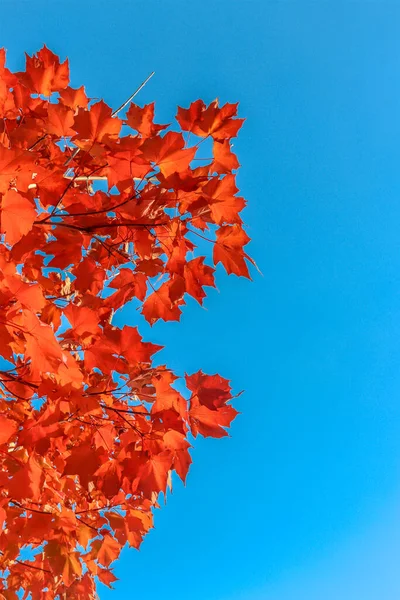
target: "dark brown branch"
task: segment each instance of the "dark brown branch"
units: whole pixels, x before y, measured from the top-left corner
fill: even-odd
[[[21,504],[17,501],[12,499],[8,500],[12,503],[25,511],[35,512],[36,513],[41,514],[45,514],[54,515],[54,513],[50,511],[47,511],[30,508],[25,506]]]
[[[45,134],[42,136],[33,143],[28,149],[29,151],[34,149],[36,145],[37,145],[46,138],[48,134]]]
[[[74,178],[72,179],[71,179],[66,187],[62,193],[59,199],[56,204],[53,208],[50,214],[41,221],[38,222],[41,223],[46,223],[54,214],[68,191],[72,186],[74,182]]]
[[[85,233],[89,233],[96,230],[126,226],[127,227],[143,227],[143,228],[164,226],[167,223],[148,223],[126,222],[121,222],[103,223],[89,226],[85,227],[66,223],[42,220],[43,221],[35,221],[33,225],[53,225],[66,228],[77,230]],[[74,215],[61,215],[62,217],[67,216],[76,216]]]
[[[110,407],[104,404],[100,404],[101,407],[112,410],[118,413],[133,414],[135,414],[147,416],[151,416],[151,413],[150,413],[146,411],[140,411],[125,409],[118,409],[114,407]]]
[[[104,510],[109,510],[123,505],[120,503],[116,505],[109,505],[96,508],[89,509],[78,511],[75,512],[76,515],[89,513],[92,512],[98,512]]]
[[[142,440],[144,438],[145,434],[132,424],[132,422],[127,419],[123,414],[120,414],[119,410],[112,407],[108,407],[107,405],[106,409],[117,413],[121,419],[125,422],[135,431],[142,437]]]
[[[98,533],[98,529],[95,527],[89,524],[82,519],[77,517],[77,519],[89,528],[90,528],[96,532],[97,535]],[[77,512],[76,514],[78,514]]]
[[[47,573],[52,574],[52,572],[50,570],[39,567],[36,566],[31,564],[28,562],[24,562],[17,559],[14,559],[14,563],[15,562],[19,564],[32,569],[41,571]]]

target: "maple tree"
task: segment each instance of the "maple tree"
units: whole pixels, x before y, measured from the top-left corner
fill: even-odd
[[[0,367],[0,599],[15,600],[20,592],[34,600],[55,598],[94,599],[97,578],[110,587],[115,578],[110,566],[126,543],[137,548],[152,525],[152,512],[160,493],[166,493],[174,470],[184,482],[191,462],[189,435],[222,437],[236,415],[228,380],[201,372],[185,377],[187,398],[174,387],[177,377],[165,366],[155,366],[151,358],[162,347],[143,341],[135,327],[118,328],[112,324],[113,313],[135,298],[146,321],[179,321],[186,293],[202,304],[207,286],[214,286],[214,269],[198,251],[196,240],[208,240],[214,265],[221,262],[228,273],[249,277],[244,246],[249,242],[239,213],[246,203],[237,194],[234,171],[240,166],[230,144],[244,120],[237,118],[237,105],[195,102],[187,109],[177,108],[179,132],[154,122],[154,104],[140,107],[131,102],[124,119],[102,101],[92,102],[82,88],[69,88],[69,66],[44,46],[34,57],[26,56],[26,70],[14,73],[5,67],[5,50],[0,51]],[[205,139],[212,149],[211,159],[200,156]]]

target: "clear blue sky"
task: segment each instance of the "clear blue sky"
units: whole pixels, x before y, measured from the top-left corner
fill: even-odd
[[[154,68],[156,75],[137,99],[141,102],[157,101],[159,122],[170,122],[177,104],[185,106],[194,99],[240,101],[240,114],[248,119],[235,145],[242,167],[237,181],[249,204],[244,216],[252,239],[251,252],[265,276],[254,273],[254,283],[218,274],[219,293],[212,291],[203,310],[190,301],[180,324],[159,324],[151,330],[141,319],[138,325],[147,339],[168,346],[160,357],[178,372],[217,371],[233,380],[236,390],[247,390],[236,403],[243,414],[235,421],[230,440],[198,440],[186,489],[177,485],[166,506],[156,514],[156,525],[139,552],[126,550],[114,570],[120,579],[114,593],[101,586],[100,599],[182,600],[397,600],[400,593],[400,317],[400,5],[395,2],[270,2],[266,0],[79,2],[2,0],[0,22],[0,44],[8,48],[10,67],[22,66],[23,51],[34,52],[45,42],[52,50],[71,59],[73,85],[86,84],[89,96],[102,97],[116,108]],[[137,312],[125,311],[119,320],[137,325]]]

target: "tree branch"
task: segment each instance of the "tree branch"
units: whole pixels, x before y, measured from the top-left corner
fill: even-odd
[[[119,114],[119,112],[123,110],[143,88],[155,73],[155,71],[153,71],[142,83],[128,99],[117,109],[113,112],[111,116],[114,117]],[[64,164],[64,166],[68,166],[72,160],[76,157],[80,150],[79,148],[76,148],[71,156],[67,160]]]
[[[114,117],[128,105],[133,99],[141,90],[153,76],[156,72],[154,70],[142,83],[130,97],[117,109],[113,112],[111,116]]]

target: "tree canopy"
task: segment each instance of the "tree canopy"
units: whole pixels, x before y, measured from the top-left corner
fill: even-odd
[[[202,304],[208,287],[215,287],[213,266],[221,262],[228,274],[249,277],[248,261],[244,247],[249,241],[240,214],[245,205],[236,188],[235,175],[239,163],[229,144],[244,122],[237,117],[237,104],[205,104],[199,99],[186,108],[178,108],[175,126],[154,123],[154,103],[141,107],[131,102],[127,110],[114,111],[102,101],[91,101],[83,86],[75,90],[69,86],[69,66],[44,46],[35,56],[26,56],[26,70],[14,73],[5,67],[5,50],[0,51],[0,403],[0,598],[14,600],[20,591],[33,600],[94,598],[97,578],[110,587],[115,578],[110,566],[126,544],[137,548],[152,525],[152,510],[170,485],[173,470],[184,482],[192,459],[189,450],[193,436],[223,437],[238,412],[229,404],[232,397],[230,382],[218,375],[188,374],[177,391],[177,377],[166,365],[154,366],[153,356],[161,347],[143,340],[135,326],[114,327],[113,314],[133,300],[150,325],[160,320],[179,321],[187,294]],[[205,146],[213,156],[203,156]]]

